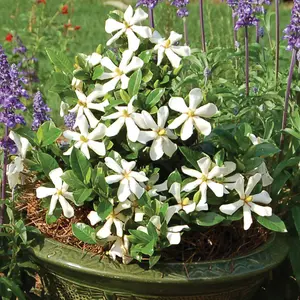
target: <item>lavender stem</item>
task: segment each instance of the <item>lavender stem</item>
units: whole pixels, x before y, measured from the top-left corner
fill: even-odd
[[[6,185],[7,181],[6,172],[8,160],[8,150],[4,148],[3,150],[4,152],[3,164],[2,177],[1,197],[1,200],[4,200],[6,197]],[[5,206],[3,202],[0,207],[0,225],[2,225],[4,224]],[[5,130],[4,140],[8,138],[8,128],[6,125]]]
[[[245,72],[246,90],[246,96],[249,96],[249,41],[248,26],[245,26]]]
[[[279,71],[279,53],[280,35],[280,22],[279,5],[279,0],[275,0],[276,19],[276,50],[275,67],[275,76],[276,86],[277,86]]]
[[[206,52],[206,41],[205,36],[204,21],[204,17],[203,4],[203,0],[199,0],[199,4],[200,20],[201,32],[202,48],[203,52]]]
[[[185,45],[189,45],[188,35],[187,20],[184,16],[183,20],[184,34]]]
[[[260,27],[260,22],[258,21],[256,25],[256,43],[259,43],[260,39],[260,35],[259,31]]]
[[[235,48],[237,44],[237,31],[235,29],[236,18],[234,14],[232,13],[233,28],[234,45]]]
[[[149,19],[150,26],[153,28],[155,28],[154,19],[154,14],[153,9],[149,7],[148,9]]]
[[[282,125],[282,129],[283,131],[286,127],[287,123],[287,118],[289,103],[290,94],[292,81],[293,74],[296,63],[296,59],[297,53],[296,49],[293,49],[290,67],[289,72],[288,80],[287,83],[287,87],[285,97],[285,102],[283,114]],[[280,149],[283,150],[284,146],[284,139],[285,137],[282,131],[280,138]]]

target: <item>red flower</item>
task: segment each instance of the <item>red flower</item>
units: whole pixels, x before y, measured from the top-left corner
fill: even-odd
[[[63,5],[61,9],[61,13],[64,14],[68,14],[68,5]]]
[[[12,42],[13,39],[13,35],[10,33],[9,32],[6,36],[5,40],[8,42]]]
[[[74,30],[80,30],[81,28],[81,26],[77,25],[74,27]]]
[[[46,4],[46,0],[37,0],[37,4]]]
[[[64,24],[64,26],[66,29],[72,26],[72,24],[70,23],[66,23],[68,24]]]

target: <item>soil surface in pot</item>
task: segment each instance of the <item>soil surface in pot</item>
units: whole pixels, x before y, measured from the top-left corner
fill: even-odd
[[[218,225],[211,227],[196,227],[202,230],[186,232],[182,235],[182,241],[180,245],[172,246],[163,251],[161,261],[175,262],[185,262],[187,263],[220,259],[225,259],[248,254],[260,246],[267,241],[269,234],[267,230],[262,227],[255,221],[248,231],[243,230],[243,220],[231,223],[230,226]],[[83,207],[75,207],[75,217],[68,219],[61,215],[55,223],[47,224],[46,220],[47,210],[40,206],[41,201],[35,197],[35,187],[22,195],[20,202],[16,205],[19,211],[26,211],[27,225],[33,225],[39,229],[46,237],[52,238],[67,245],[74,246],[84,251],[89,251],[100,256],[104,255],[109,248],[105,248],[100,245],[88,245],[77,239],[72,232],[72,224],[79,223],[84,223],[89,224],[87,216],[90,210]]]

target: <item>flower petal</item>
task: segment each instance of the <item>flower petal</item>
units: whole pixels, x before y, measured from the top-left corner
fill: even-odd
[[[200,159],[197,162],[198,165],[200,169],[201,170],[203,175],[208,176],[210,167],[211,167],[212,162],[210,158],[208,157],[204,157]]]
[[[102,119],[103,120],[110,120],[117,119],[121,118],[123,114],[122,113],[123,110],[126,110],[126,107],[116,107],[116,109],[122,108],[120,110],[120,111],[113,113],[107,116],[103,116]]]
[[[188,117],[189,118],[187,114],[183,114],[181,115],[175,119],[173,121],[168,127],[171,129],[175,129],[182,125],[183,123],[187,121]]]
[[[196,203],[194,201],[193,203],[186,205],[183,207],[183,210],[188,214],[193,213],[191,212],[195,211],[196,207]]]
[[[107,82],[103,85],[104,88],[107,92],[115,90],[116,86],[120,80],[122,78],[119,76],[114,77],[112,80],[111,80]]]
[[[157,124],[159,128],[164,128],[166,123],[168,119],[169,114],[169,110],[167,106],[163,106],[161,107],[160,107],[157,113]]]
[[[120,70],[124,71],[125,69],[128,65],[130,61],[133,56],[134,52],[128,49],[123,52],[121,61],[119,66]]]
[[[50,171],[49,176],[55,187],[55,188],[60,189],[62,188],[62,181],[61,177],[63,174],[63,170],[61,168],[57,168]]]
[[[161,226],[161,221],[159,216],[155,215],[156,216],[152,216],[150,219],[150,223],[151,221],[153,225],[159,230],[160,230]]]
[[[126,74],[130,72],[134,71],[143,67],[144,64],[143,60],[135,56],[134,56],[131,61],[129,65],[122,71]]]
[[[150,39],[151,43],[157,44],[162,42],[163,40],[164,42],[164,39],[160,34],[159,32],[155,30],[153,33],[151,38]]]
[[[124,159],[121,160],[121,165],[123,169],[126,173],[130,173],[135,167],[136,166],[136,162],[135,161],[131,161],[129,162]]]
[[[244,181],[244,177],[240,177],[236,182],[235,189],[239,195],[240,199],[244,199],[245,197],[245,192]]]
[[[147,129],[158,130],[158,126],[155,122],[152,116],[146,111],[142,111],[142,115],[144,119],[145,123],[147,127]]]
[[[103,239],[109,237],[111,234],[111,227],[113,223],[113,219],[112,218],[108,218],[108,219],[104,225],[97,233],[98,234],[96,234],[99,239]]]
[[[146,26],[138,26],[134,25],[130,27],[132,28],[131,29],[136,33],[143,38],[150,38],[152,34],[152,32],[150,28]]]
[[[142,222],[143,220],[144,215],[145,215],[143,211],[139,208],[135,208],[135,214],[134,221],[137,222]]]
[[[123,28],[115,34],[107,41],[106,45],[109,46],[111,45],[117,40],[126,32],[126,28],[125,27]],[[103,66],[103,63],[102,64]]]
[[[177,149],[177,145],[171,141],[168,137],[164,136],[162,137],[163,141],[162,144],[163,148],[163,152],[169,157],[172,157],[174,153],[175,153]]]
[[[108,127],[106,131],[106,135],[109,137],[112,137],[118,135],[125,122],[125,118],[124,117],[120,117],[120,118],[116,120],[113,124]]]
[[[199,186],[202,184],[202,180],[198,179],[194,181],[187,184],[183,187],[182,191],[186,192],[190,192],[194,190]]]
[[[145,144],[152,140],[156,139],[157,137],[157,133],[153,131],[140,131],[139,135],[138,140],[140,143]]]
[[[121,89],[125,90],[127,89],[129,84],[129,79],[130,81],[129,77],[124,74],[121,76]]]
[[[95,128],[99,122],[99,121],[90,110],[86,107],[84,109],[84,113],[86,116],[89,122],[91,128]],[[77,125],[78,127],[78,124],[76,120]]]
[[[117,66],[113,63],[111,59],[107,57],[104,57],[101,62],[102,66],[108,69],[113,72],[115,72],[115,71],[117,68]]]
[[[121,174],[123,173],[123,169],[120,166],[114,159],[110,157],[106,157],[105,160],[105,162],[106,166],[115,172]]]
[[[78,118],[78,126],[81,134],[85,137],[87,137],[88,133],[89,126],[86,118],[84,115],[83,115]]]
[[[88,160],[90,159],[90,155],[87,143],[82,143],[81,147],[80,148],[81,152],[85,155]]]
[[[207,184],[206,182],[202,182],[202,184],[201,184],[199,189],[201,194],[201,198],[199,202],[199,203],[203,204],[207,203]]]
[[[131,118],[125,118],[125,120],[127,131],[127,135],[129,140],[133,142],[136,142],[139,136],[140,132],[139,128],[137,126]]]
[[[197,110],[196,109],[199,105],[202,102],[203,98],[202,92],[200,88],[195,88],[191,90],[189,94],[189,108],[193,110]]]
[[[174,214],[178,213],[180,211],[181,207],[180,205],[172,205],[174,206],[169,206],[167,209],[166,215],[165,216],[165,220],[167,224],[169,223]]]
[[[174,182],[171,186],[169,190],[169,194],[170,192],[174,197],[178,203],[179,203],[183,202],[181,200],[181,188],[180,183],[176,182]]]
[[[133,17],[131,18],[129,22],[130,24],[131,25],[139,23],[147,19],[148,18],[148,14],[144,12],[145,11],[140,8],[137,8],[134,13]]]
[[[105,144],[102,142],[98,142],[90,140],[89,140],[87,144],[89,148],[93,150],[94,152],[100,156],[105,156],[106,152]]]
[[[70,218],[74,216],[74,210],[72,206],[70,205],[62,195],[59,195],[59,201],[63,211],[63,213],[66,218]]]
[[[67,130],[63,132],[63,136],[69,140],[79,141],[80,139],[81,134],[77,132],[69,131],[71,130]]]
[[[258,215],[263,217],[267,216],[269,216],[267,217],[272,216],[272,208],[270,207],[263,206],[256,204],[252,202],[247,203],[250,205],[252,211],[256,213]]]
[[[127,179],[123,179],[120,183],[117,193],[119,201],[122,202],[126,201],[126,200],[131,194],[130,186],[129,185],[129,181]]]
[[[130,174],[130,176],[134,178],[136,181],[141,182],[145,182],[149,180],[146,176],[143,175],[142,172],[138,173],[140,172],[131,171]]]
[[[182,34],[179,34],[173,31],[171,31],[169,38],[170,41],[172,45],[181,40],[182,38]]]
[[[89,140],[96,140],[103,139],[105,135],[106,130],[106,126],[105,125],[100,123],[92,132],[87,135],[89,136],[87,136]]]
[[[272,200],[268,192],[264,191],[261,192],[261,193],[253,195],[252,197],[253,197],[252,201],[256,203],[267,204],[271,203]]]
[[[112,184],[120,181],[125,177],[122,175],[116,174],[118,175],[112,175],[105,177],[105,180],[107,184]]]
[[[56,207],[58,199],[58,197],[55,193],[55,195],[52,195],[49,208],[48,212],[48,216],[49,214],[50,216],[54,214],[53,213]]]
[[[162,137],[157,137],[153,142],[150,149],[150,156],[151,160],[155,161],[159,159],[163,156],[164,153],[163,148],[163,141]]]
[[[171,246],[172,245],[178,245],[180,243],[181,239],[181,233],[179,232],[174,233],[172,232],[167,232],[167,235],[166,236]]]
[[[171,46],[172,51],[176,54],[182,57],[190,56],[191,54],[191,50],[189,46]]]
[[[243,208],[244,225],[244,230],[248,230],[251,226],[251,225],[253,222],[251,214],[251,210],[249,205],[244,205]]]
[[[197,178],[201,179],[200,178],[202,177],[202,173],[196,170],[188,168],[184,166],[182,166],[182,169],[181,167],[183,173],[189,176]]]
[[[193,118],[194,124],[198,132],[202,133],[203,135],[208,136],[211,132],[211,124],[205,120],[199,117],[195,116]]]
[[[190,110],[189,109],[186,104],[183,98],[179,97],[173,97],[169,100],[168,104],[171,109],[178,112],[182,113],[186,113]],[[173,127],[172,129],[174,129]]]
[[[124,19],[129,25],[133,17],[134,12],[132,7],[133,6],[129,5],[126,10],[124,14]]]
[[[134,178],[130,178],[129,180],[129,184],[131,192],[135,195],[136,195],[137,198],[140,199],[142,195],[143,195],[145,190],[138,184]]]
[[[103,86],[99,84],[97,84],[96,83],[95,88],[88,96],[87,99],[87,103],[90,103],[99,98],[101,98],[105,96],[107,92],[105,91]]]
[[[165,51],[165,48],[163,47],[158,47],[157,52],[157,66],[161,66],[160,65],[163,59]]]
[[[172,48],[169,48],[165,49],[165,51],[166,55],[171,63],[172,67],[174,68],[178,68],[180,66],[181,58],[170,49]]]
[[[117,236],[122,237],[123,237],[123,226],[124,226],[123,222],[118,219],[114,218],[114,220],[113,221],[116,228],[116,232]]]
[[[184,141],[188,140],[192,135],[194,130],[193,118],[188,118],[184,123],[181,129],[181,139]]]
[[[125,26],[124,24],[113,19],[108,19],[107,21],[106,19],[105,26],[105,31],[110,34],[118,30],[120,30],[126,27]]]
[[[208,118],[209,118],[215,115],[218,111],[217,106],[211,103],[207,103],[209,104],[204,105],[197,109],[196,108],[195,115],[198,116]]]
[[[109,105],[109,103],[107,100],[101,103],[88,103],[87,106],[88,109],[96,110],[98,111],[105,112],[105,107]]]
[[[208,186],[213,192],[217,197],[223,197],[224,195],[224,188],[222,184],[214,182],[215,181],[209,180],[207,183]]]
[[[250,177],[248,181],[248,182],[245,192],[246,196],[252,195],[251,194],[251,193],[254,188],[261,179],[262,175],[258,173],[256,174],[255,175]]]
[[[233,215],[238,209],[244,205],[244,201],[243,200],[239,200],[235,202],[234,203],[221,205],[219,209],[220,209],[221,212],[227,215]]]

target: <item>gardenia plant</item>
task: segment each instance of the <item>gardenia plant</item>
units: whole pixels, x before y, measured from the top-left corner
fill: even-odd
[[[60,211],[67,218],[72,218],[78,207],[84,206],[88,213],[89,224],[82,222],[73,225],[73,234],[85,243],[103,245],[112,259],[121,258],[124,264],[134,259],[140,261],[147,256],[151,267],[159,261],[162,251],[170,246],[180,244],[182,235],[189,231],[196,231],[212,226],[227,224],[239,226],[240,219],[246,231],[253,225],[254,220],[269,229],[274,229],[273,223],[280,224],[281,231],[286,231],[283,222],[273,214],[270,205],[272,200],[268,192],[272,179],[268,171],[267,157],[278,153],[278,148],[272,143],[256,138],[249,124],[241,123],[232,128],[223,116],[222,103],[216,98],[208,99],[206,91],[198,85],[180,84],[183,78],[189,74],[189,59],[195,59],[190,48],[182,43],[182,35],[173,31],[165,37],[161,33],[141,24],[149,16],[140,8],[134,10],[130,5],[125,13],[115,11],[106,22],[105,29],[108,34],[112,34],[105,47],[99,46],[96,52],[89,56],[79,54],[76,58],[76,68],[73,79],[61,68],[62,75],[70,81],[70,87],[62,101],[61,116],[71,113],[73,121],[68,130],[60,130],[51,120],[43,123],[36,132],[24,127],[10,133],[19,148],[6,170],[13,189],[17,183],[16,176],[23,171],[23,163],[43,182],[36,188],[36,195],[48,208],[48,216],[58,216]],[[30,143],[31,151],[26,153]]]

